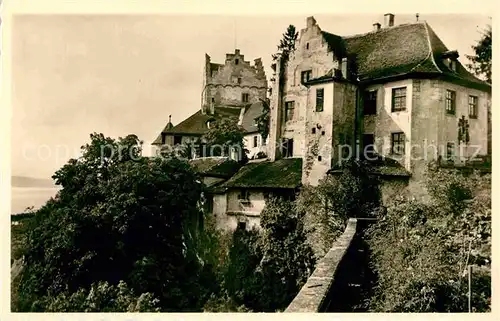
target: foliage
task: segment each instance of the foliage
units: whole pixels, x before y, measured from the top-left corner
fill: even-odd
[[[245,132],[238,124],[238,120],[235,118],[223,118],[214,122],[210,129],[203,135],[202,140],[213,150],[213,154],[210,156],[229,156],[231,147],[240,153],[239,160],[246,161],[248,152],[244,146],[244,138]]]
[[[144,293],[139,296],[135,296],[132,290],[127,286],[125,282],[120,281],[117,286],[110,285],[106,282],[95,283],[91,285],[90,290],[80,289],[76,292],[69,294],[61,293],[54,298],[48,297],[48,302],[43,303],[46,307],[46,312],[159,312],[158,301],[149,293]]]
[[[269,99],[261,99],[263,108],[262,114],[255,118],[254,120],[256,121],[258,130],[264,142],[267,138],[269,134],[270,127],[270,103]]]
[[[267,158],[267,157],[266,153],[265,153],[261,151],[262,152],[258,152],[255,157],[257,159],[262,159]]]
[[[198,205],[202,186],[189,164],[176,158],[146,158],[140,156],[139,140],[133,135],[114,140],[101,134],[92,134],[90,143],[82,147],[82,156],[78,159],[72,159],[52,176],[62,188],[56,197],[41,208],[30,221],[24,253],[25,267],[20,274],[19,297],[14,308],[20,311],[44,310],[52,300],[63,294],[72,293],[79,298],[90,290],[93,284],[103,281],[114,287],[122,280],[137,294],[150,293],[160,301],[159,306],[162,311],[172,311],[195,310],[201,308],[203,293],[196,283],[200,267],[194,244],[197,233],[197,223],[200,217]]]
[[[306,185],[302,187],[296,202],[298,211],[303,213],[307,229],[308,241],[313,248],[317,258],[323,257],[330,248],[334,241],[343,231],[348,217],[369,217],[374,209],[379,206],[380,195],[377,178],[369,175],[362,162],[353,160],[343,164],[341,172],[325,176],[317,186]]]
[[[205,305],[205,311],[230,312],[252,311],[267,312],[272,312],[285,309],[296,295],[311,273],[315,262],[311,248],[307,244],[301,215],[296,212],[293,203],[280,198],[270,198],[261,214],[261,231],[253,230],[238,229],[233,233],[232,240],[229,250],[219,269],[222,273],[218,273],[218,282],[221,286],[219,293],[214,293]]]
[[[486,29],[482,31],[481,39],[475,45],[471,46],[474,51],[474,55],[465,55],[471,62],[467,66],[477,75],[484,78],[487,82],[491,84],[492,78],[492,28],[490,24]]]
[[[232,241],[226,263],[223,267],[223,278],[221,282],[223,288],[222,297],[227,297],[230,303],[231,301],[238,306],[257,311],[261,311],[260,306],[263,300],[260,284],[261,280],[259,275],[256,272],[262,258],[262,253],[258,243],[260,236],[259,231],[254,229],[249,231],[244,229],[237,229],[233,234]]]
[[[295,51],[295,44],[298,37],[298,33],[294,25],[289,25],[285,33],[283,33],[282,38],[277,48],[277,53],[272,55],[273,61],[277,61],[280,57],[284,63],[289,60],[289,55]]]
[[[388,208],[386,215],[382,216],[370,231],[369,243],[373,253],[372,262],[378,276],[378,284],[371,305],[374,311],[408,312],[422,312],[467,311],[467,265],[473,265],[472,279],[473,291],[472,306],[479,311],[489,311],[490,297],[491,227],[491,177],[475,173],[469,176],[435,167],[429,167],[427,186],[431,199],[429,203],[399,198]]]
[[[270,197],[261,215],[262,236],[260,240],[263,256],[259,269],[262,276],[262,287],[263,297],[260,311],[269,311],[283,310],[287,307],[305,283],[312,272],[315,264],[314,254],[307,242],[304,228],[303,213],[296,211],[295,204],[282,198]]]

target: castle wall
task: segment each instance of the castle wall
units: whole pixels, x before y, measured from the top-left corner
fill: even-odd
[[[244,60],[244,55],[240,54],[240,50],[236,49],[234,54],[227,54],[226,59],[224,64],[215,64],[210,62],[210,57],[206,54],[206,60],[204,76],[204,80],[203,105],[205,110],[213,103],[216,105],[227,105],[242,106],[260,101],[260,99],[265,99],[267,94],[267,82],[262,63],[260,58],[255,60],[253,66],[249,62]],[[248,93],[248,100],[244,101],[242,96]]]

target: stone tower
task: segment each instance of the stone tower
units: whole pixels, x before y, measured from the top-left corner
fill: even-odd
[[[252,66],[249,61],[244,61],[244,55],[241,54],[239,49],[235,49],[235,53],[227,54],[224,64],[212,63],[209,55],[205,54],[205,63],[202,96],[202,113],[214,113],[214,106],[223,106],[240,108],[249,104],[254,103],[266,98],[268,86],[266,77],[262,63],[261,58],[255,59]]]

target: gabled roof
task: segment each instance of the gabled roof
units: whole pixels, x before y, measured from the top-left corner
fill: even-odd
[[[492,86],[470,74],[458,61],[456,71],[452,70],[443,63],[442,55],[448,53],[448,49],[427,23],[424,21],[410,24],[403,24],[385,28],[363,34],[343,37],[336,36],[327,32],[322,32],[323,37],[337,57],[347,57],[350,62],[350,69],[356,73],[360,81],[373,81],[386,78],[414,74],[433,74],[437,76],[444,76],[453,78],[460,81],[485,87]]]
[[[241,125],[245,132],[248,133],[254,133],[258,131],[258,128],[255,123],[255,118],[259,117],[263,112],[263,104],[262,102],[258,102],[252,104],[247,107],[243,116]]]
[[[388,157],[383,157],[379,156],[374,160],[367,160],[361,161],[363,167],[371,174],[384,177],[391,177],[408,178],[412,175],[397,161]],[[327,172],[333,174],[339,174],[343,172],[342,166],[335,165],[334,167]]]
[[[211,176],[215,177],[228,178],[238,171],[241,166],[239,163],[226,157],[208,157],[206,158],[202,158],[194,159],[189,161],[190,165],[194,168],[196,172],[203,176]]]
[[[177,134],[190,135],[196,135],[200,136],[208,131],[207,121],[211,120],[215,120],[223,118],[229,118],[233,117],[237,122],[241,109],[240,107],[219,107],[215,106],[214,109],[214,114],[203,114],[200,109],[194,114],[175,126],[171,128],[167,128],[168,124],[165,128],[155,140],[152,144],[155,145],[160,145],[162,142],[162,133],[169,135]]]
[[[273,162],[269,161],[266,161],[254,163],[249,163],[241,168],[234,176],[220,186],[224,188],[273,188],[294,189],[301,185],[302,171],[302,158],[284,158]]]

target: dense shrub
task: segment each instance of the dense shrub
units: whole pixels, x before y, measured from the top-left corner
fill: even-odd
[[[135,296],[132,290],[128,288],[125,282],[121,281],[116,286],[110,285],[106,282],[101,282],[91,285],[90,290],[82,289],[69,295],[64,293],[58,294],[55,298],[49,297],[46,298],[47,302],[44,302],[45,312],[153,312],[161,310],[158,306],[159,301],[153,297],[151,293],[144,293],[139,296]]]
[[[133,134],[118,140],[106,138],[101,134],[92,134],[90,143],[82,147],[83,156],[78,159],[72,159],[54,174],[54,179],[62,188],[58,195],[39,210],[30,221],[23,251],[25,265],[19,276],[18,297],[14,305],[14,310],[25,311],[56,309],[60,304],[47,306],[61,295],[80,298],[90,292],[94,283],[107,282],[111,289],[123,281],[139,296],[148,292],[159,300],[158,305],[162,311],[191,311],[201,309],[207,291],[199,284],[200,270],[200,260],[196,252],[197,222],[200,216],[197,204],[200,198],[201,185],[197,176],[187,163],[174,157],[166,159],[159,158],[149,159],[140,156],[139,141]]]
[[[473,288],[472,305],[476,311],[489,311],[491,291],[490,286],[491,238],[491,175],[480,176],[476,173],[465,176],[458,172],[430,167],[428,174],[427,188],[431,196],[430,203],[404,199],[396,199],[370,231],[369,244],[373,252],[372,263],[378,275],[378,284],[371,302],[372,309],[376,311],[419,312],[454,311],[467,311],[467,265],[473,265],[472,282]]]
[[[303,223],[303,217],[295,208],[294,203],[280,198],[270,197],[261,215],[261,230],[251,230],[237,229],[233,234],[231,243],[226,257],[216,273],[219,277],[218,282],[220,286],[219,292],[213,294],[205,305],[205,311],[230,312],[243,311],[272,312],[285,309],[291,302],[305,282],[312,271],[315,262],[312,250],[307,243]]]
[[[345,163],[340,170],[340,173],[325,176],[317,186],[306,185],[302,187],[296,201],[298,211],[303,214],[308,242],[313,249],[317,258],[323,257],[330,248],[335,240],[344,231],[348,217],[368,217],[380,204],[380,195],[377,178],[369,175],[361,162],[352,160]]]

